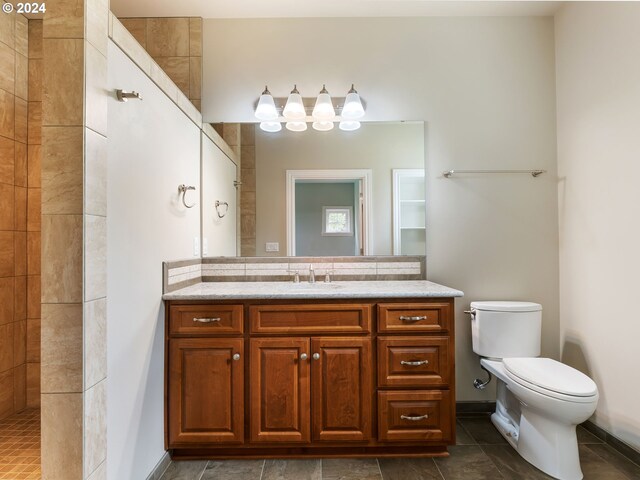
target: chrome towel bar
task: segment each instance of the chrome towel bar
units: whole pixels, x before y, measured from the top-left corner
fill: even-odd
[[[546,173],[546,170],[539,169],[525,170],[455,170],[451,169],[453,170],[444,171],[442,175],[446,178],[450,178],[454,175],[461,174],[523,174],[530,174],[535,178],[544,173]]]

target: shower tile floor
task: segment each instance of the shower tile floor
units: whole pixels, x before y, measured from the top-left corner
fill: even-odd
[[[36,480],[41,478],[40,415],[40,409],[28,409],[0,421],[0,480]]]

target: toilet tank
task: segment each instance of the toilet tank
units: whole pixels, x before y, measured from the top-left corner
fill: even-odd
[[[472,343],[474,352],[480,356],[493,358],[524,357],[535,357],[540,356],[542,307],[540,304],[528,302],[498,301],[480,301],[471,303]]]

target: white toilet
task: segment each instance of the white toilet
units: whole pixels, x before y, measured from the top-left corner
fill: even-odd
[[[583,478],[579,460],[576,426],[586,420],[594,413],[599,396],[596,384],[588,376],[560,362],[547,358],[539,358],[540,347],[542,308],[540,304],[525,302],[484,301],[471,303],[472,337],[473,351],[482,357],[480,366],[497,377],[497,392],[496,411],[491,417],[494,425],[523,458],[539,469],[551,476],[563,480],[578,480]],[[476,387],[481,388],[487,384],[476,380]]]

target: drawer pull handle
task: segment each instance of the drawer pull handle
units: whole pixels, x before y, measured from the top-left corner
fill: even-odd
[[[220,322],[221,320],[221,318],[193,318],[193,322],[206,323]]]
[[[399,363],[402,365],[413,366],[419,366],[426,365],[430,362],[427,360],[411,361],[407,361],[403,360]]]
[[[425,415],[415,416],[401,415],[401,417],[400,418],[404,420],[414,421],[418,421],[423,420],[428,418],[428,416],[427,414],[423,414]]]
[[[413,322],[425,320],[427,319],[427,316],[401,316],[398,318],[402,321]]]
[[[238,361],[240,359],[241,355],[239,353],[235,353],[237,354],[234,354],[232,358],[233,358],[234,361]]]

